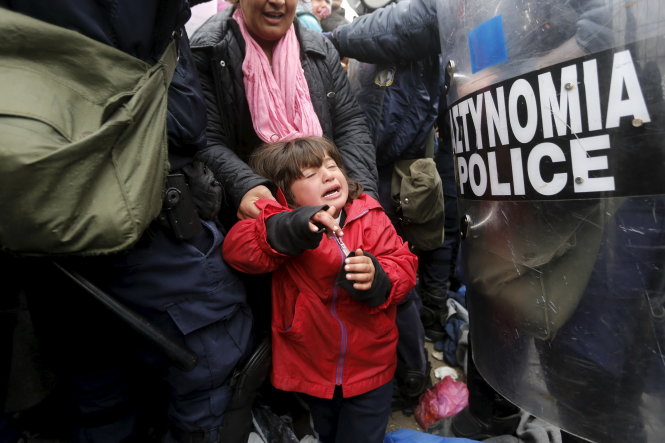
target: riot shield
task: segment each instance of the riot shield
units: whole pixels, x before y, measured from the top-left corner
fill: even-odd
[[[468,293],[473,359],[480,373],[494,389],[519,406],[573,434],[594,441],[661,441],[665,433],[665,141],[664,84],[665,60],[665,3],[661,0],[452,0],[438,3],[443,55],[448,58],[448,135],[454,154],[462,228],[461,262]]]

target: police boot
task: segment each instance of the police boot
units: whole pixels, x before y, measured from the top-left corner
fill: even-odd
[[[468,406],[456,415],[440,420],[429,427],[426,431],[431,434],[440,436],[464,438],[474,440],[482,441],[492,437],[506,435],[514,435],[521,418],[521,411],[515,407],[515,412],[503,411],[495,411],[489,415],[482,412],[475,412]]]
[[[468,406],[452,418],[451,423],[452,436],[476,440],[484,440],[493,436],[508,435],[514,435],[520,420],[521,414],[519,410],[511,414],[504,415],[498,412],[489,416],[479,416],[474,414]]]
[[[393,401],[392,410],[401,410],[403,414],[409,416],[413,414],[418,404],[420,397],[428,388],[432,386],[431,377],[431,365],[428,360],[425,373],[419,371],[411,370],[403,371],[403,373],[399,373],[395,380],[394,387]]]
[[[444,340],[445,336],[444,326],[440,319],[447,314],[447,309],[446,302],[448,297],[446,291],[436,291],[422,290],[421,301],[422,299],[421,320],[425,329],[425,335],[427,340],[435,343]]]

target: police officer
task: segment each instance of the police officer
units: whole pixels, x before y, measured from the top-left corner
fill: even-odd
[[[225,412],[232,398],[231,377],[234,369],[248,354],[252,321],[243,285],[222,260],[220,245],[223,237],[214,219],[220,193],[217,183],[207,175],[205,165],[192,162],[198,150],[205,146],[206,111],[184,28],[190,14],[190,2],[179,0],[50,1],[2,0],[0,6],[58,26],[68,28],[125,52],[150,64],[157,61],[173,37],[177,39],[179,62],[169,90],[168,115],[168,143],[171,172],[185,172],[193,195],[187,197],[187,187],[180,190],[199,211],[176,215],[197,222],[191,232],[174,232],[173,217],[164,216],[153,222],[136,245],[122,253],[85,259],[74,258],[58,259],[62,266],[79,274],[152,323],[178,344],[189,348],[199,358],[191,370],[178,369],[161,354],[93,302],[88,295],[46,259],[17,259],[23,269],[21,285],[26,289],[36,330],[42,341],[42,350],[57,375],[69,405],[73,406],[71,441],[95,442],[145,441],[138,434],[142,419],[155,418],[161,398],[168,399],[166,441],[191,442],[236,441],[242,437],[226,435],[223,428]],[[165,380],[154,390],[148,390],[149,380]]]
[[[411,0],[377,11],[335,31],[337,43],[344,54],[377,62],[392,58],[406,60],[444,51],[450,76],[448,99],[451,142],[455,147],[460,205],[465,221],[462,261],[469,296],[474,364],[469,366],[470,407],[452,421],[453,434],[480,439],[515,427],[515,421],[492,387],[475,383],[483,377],[512,400],[571,433],[595,441],[659,441],[665,428],[663,412],[662,365],[652,363],[661,356],[663,289],[662,271],[663,205],[662,167],[665,150],[662,143],[662,53],[659,49],[665,16],[661,1],[645,1],[635,5],[616,0],[572,0],[557,2],[522,0],[472,1]],[[506,110],[505,124],[492,124],[494,110]],[[601,162],[581,175],[580,164],[588,160]],[[594,141],[607,141],[592,155]],[[551,181],[554,162],[559,186]],[[583,156],[574,156],[576,147],[583,147]],[[607,186],[594,189],[587,186],[606,182]],[[553,134],[548,124],[561,125]]]

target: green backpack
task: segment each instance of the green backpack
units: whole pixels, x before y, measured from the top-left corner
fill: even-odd
[[[177,49],[173,40],[160,61],[152,66],[121,51],[69,30],[0,8],[0,127],[0,249],[27,255],[92,255],[112,253],[128,248],[138,240],[145,229],[161,210],[163,189],[168,168],[166,124],[167,116],[167,90],[177,63]]]
[[[427,139],[425,158],[398,160],[394,163],[391,185],[391,196],[394,204],[394,208],[404,239],[418,250],[423,251],[432,250],[442,245],[444,238],[444,199],[441,179],[433,159],[434,143],[435,135],[433,129]]]

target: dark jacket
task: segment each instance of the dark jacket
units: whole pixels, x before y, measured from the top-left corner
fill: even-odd
[[[55,25],[75,30],[86,36],[116,48],[153,65],[160,58],[175,30],[182,29],[179,45],[181,57],[172,80],[169,92],[168,115],[169,159],[172,169],[180,168],[191,161],[196,151],[205,147],[205,106],[198,82],[198,75],[193,65],[184,26],[191,14],[189,5],[201,2],[180,0],[116,0],[103,2],[94,0],[54,0],[47,2],[36,2],[32,0],[0,0],[1,6]],[[154,17],[153,26],[146,26],[150,21],[145,17]]]
[[[350,23],[345,17],[345,11],[342,7],[336,8],[338,9],[333,8],[331,14],[327,17],[321,20],[321,26],[324,32],[331,32],[339,26]]]
[[[341,55],[372,63],[391,63],[397,61],[413,61],[445,51],[441,44],[457,46],[450,40],[460,31],[454,28],[460,23],[458,16],[465,6],[465,0],[448,1],[438,0],[411,0],[391,4],[372,13],[359,17],[349,24],[340,26],[333,31],[333,39]],[[611,30],[611,9],[604,0],[569,0],[561,3],[559,15],[566,11],[576,14],[574,34],[577,42],[584,50],[591,53],[610,46],[613,36]],[[558,26],[552,26],[551,32],[544,32],[540,29],[536,32],[532,31],[518,38],[526,41],[523,50],[532,56],[536,49],[552,48],[558,45],[550,41],[561,31]],[[514,13],[512,2],[505,2],[498,14],[504,13],[508,24],[504,25],[509,32],[519,32],[520,15]],[[552,2],[537,2],[529,13],[534,24],[548,22],[540,17],[549,17]],[[517,25],[509,20],[517,20]]]
[[[439,100],[443,92],[443,77],[440,73],[440,62],[438,56],[430,56],[418,61],[388,65],[374,65],[351,59],[348,70],[351,86],[362,108],[366,114],[370,130],[374,137],[377,152],[376,157],[379,170],[386,166],[391,166],[397,159],[411,159],[424,157],[426,140],[437,120],[439,109]]]
[[[392,4],[357,18],[350,24],[340,26],[333,31],[333,39],[342,57],[349,57],[369,63],[388,63],[414,61],[440,53],[439,24],[437,18],[437,4],[439,0],[413,0]]]
[[[191,44],[208,108],[208,147],[200,153],[200,158],[205,161],[222,183],[233,207],[237,208],[244,194],[255,186],[268,183],[266,179],[255,174],[246,163],[250,155],[262,142],[255,133],[245,94],[242,67],[245,45],[237,23],[231,17],[234,8],[228,8],[209,19],[191,37]],[[361,109],[351,91],[346,75],[341,66],[338,54],[332,44],[320,34],[305,29],[295,22],[296,32],[301,48],[301,62],[310,91],[311,99],[325,136],[333,141],[340,150],[350,176],[363,184],[366,192],[373,196],[377,195],[377,178],[374,147]]]
[[[422,2],[412,5],[408,1],[391,5],[361,16],[351,26],[342,26],[332,35],[342,56],[352,57],[348,68],[350,83],[367,118],[377,151],[377,162],[380,172],[383,167],[390,167],[397,160],[423,157],[425,153],[425,142],[436,122],[439,110],[439,100],[443,92],[443,80],[438,53],[439,37],[437,30],[435,2]],[[413,52],[407,48],[401,51],[404,56],[395,57],[391,52],[407,43],[402,35],[407,29],[419,37],[418,44],[425,48],[437,48],[424,53],[421,59],[412,60]],[[392,26],[396,29],[391,32],[386,31]]]

